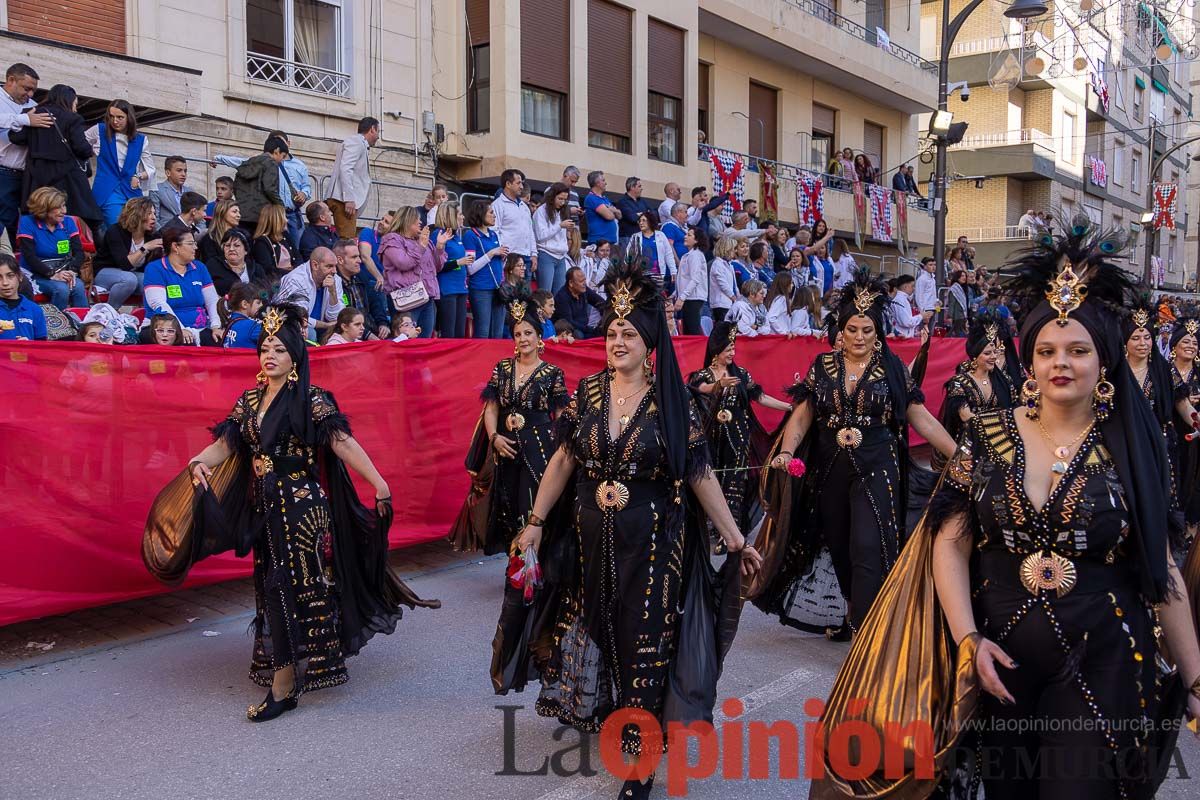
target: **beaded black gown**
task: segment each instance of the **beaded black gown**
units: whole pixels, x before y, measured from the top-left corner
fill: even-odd
[[[959,413],[964,406],[974,415],[1010,406],[1013,393],[1008,383],[1007,375],[1000,367],[991,371],[988,381],[991,385],[986,390],[977,383],[964,363],[944,385],[944,396],[940,419],[943,428],[957,441],[966,425]],[[941,472],[947,461],[945,456],[934,449],[931,459],[931,468],[936,472]]]
[[[1085,797],[1090,798],[1128,797],[1133,785],[1114,776],[1142,774],[1150,726],[1155,722],[1160,695],[1155,610],[1139,593],[1133,554],[1140,545],[1131,541],[1126,493],[1097,427],[1088,434],[1040,510],[1025,493],[1025,451],[1011,409],[980,415],[968,422],[960,444],[929,507],[927,522],[935,532],[951,514],[965,514],[974,549],[971,574],[975,617],[983,636],[995,642],[1020,665],[1014,670],[1000,669],[1002,682],[1018,702],[1005,705],[983,692],[983,710],[996,724],[982,726],[982,746],[997,758],[984,782],[987,798]],[[1040,752],[1067,758],[1053,774],[1022,776],[1019,755]],[[1082,772],[1071,761],[1101,753],[1101,766]],[[1104,763],[1135,771],[1104,773]],[[1030,725],[1040,720],[1046,723],[1031,731]]]
[[[536,712],[595,733],[613,711],[623,708],[643,709],[661,718],[671,665],[678,646],[677,633],[687,533],[681,502],[687,487],[670,480],[659,427],[659,411],[652,387],[628,413],[629,421],[615,439],[610,436],[608,372],[584,378],[558,420],[559,442],[575,459],[574,490],[562,496],[571,503],[571,522],[563,528],[573,540],[575,579],[562,582],[575,587],[562,598],[553,633],[553,651]],[[708,448],[695,410],[689,409],[690,429],[687,445],[687,476],[701,475],[709,465]],[[641,752],[641,740],[635,729],[622,730],[622,748],[627,752]]]
[[[1193,431],[1192,421],[1182,419],[1176,411],[1174,442],[1174,449],[1168,453],[1172,456],[1172,466],[1176,481],[1176,494],[1179,505],[1189,526],[1200,524],[1200,441],[1187,441],[1186,436]],[[1195,367],[1189,369],[1186,375],[1180,373],[1173,359],[1170,364],[1173,403],[1200,394],[1200,375]]]

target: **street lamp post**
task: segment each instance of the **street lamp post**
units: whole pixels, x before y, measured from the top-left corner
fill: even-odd
[[[1152,213],[1154,206],[1154,188],[1161,166],[1169,156],[1187,145],[1200,142],[1200,136],[1195,136],[1180,142],[1167,150],[1153,161],[1149,173],[1146,200],[1148,213]],[[1151,219],[1150,225],[1146,238],[1146,249],[1143,268],[1143,281],[1149,286],[1152,282],[1152,259],[1157,243],[1157,232]],[[1151,130],[1150,146],[1153,150],[1154,138],[1157,127],[1153,126]],[[1193,161],[1200,161],[1200,154],[1191,157]]]
[[[947,150],[946,133],[936,135],[936,154],[934,196],[934,257],[936,261],[936,276],[939,286],[945,282],[945,259],[947,167]],[[950,16],[951,0],[942,0],[941,27],[941,38],[938,68],[938,112],[948,112],[948,74],[951,46],[966,20],[984,0],[971,0],[952,20]],[[1044,15],[1047,11],[1045,0],[1015,0],[1004,12],[1005,16],[1012,19],[1028,19]]]

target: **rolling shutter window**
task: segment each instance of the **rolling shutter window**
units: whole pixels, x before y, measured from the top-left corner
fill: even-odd
[[[649,91],[682,100],[684,96],[684,31],[651,18],[648,22],[648,85]]]
[[[466,20],[469,31],[470,47],[490,43],[490,25],[489,0],[466,0]]]
[[[864,122],[864,141],[863,150],[870,159],[873,166],[880,169],[881,173],[886,171],[883,161],[884,151],[884,128],[874,123]]]
[[[778,127],[777,110],[777,91],[772,88],[751,82],[749,96],[749,152],[751,156],[772,160],[777,159],[777,131]]]
[[[836,110],[820,105],[814,103],[812,109],[812,129],[813,133],[823,133],[831,136],[835,135]]]
[[[590,130],[627,138],[632,137],[632,14],[629,10],[602,0],[588,0],[588,126]]]
[[[570,31],[569,0],[521,0],[521,79],[524,84],[567,95],[570,88]]]

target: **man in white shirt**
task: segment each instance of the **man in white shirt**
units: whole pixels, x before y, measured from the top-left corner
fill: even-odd
[[[1041,225],[1033,210],[1029,209],[1019,218],[1018,225],[1019,231],[1024,234],[1031,234],[1042,226]]]
[[[722,235],[728,237],[739,239],[755,240],[765,235],[766,231],[751,227],[752,223],[751,216],[747,211],[743,210],[734,214],[732,218],[732,227],[725,230]]]
[[[919,313],[914,312],[910,300],[910,294],[914,288],[914,279],[908,275],[902,275],[892,280],[895,293],[890,302],[890,309],[893,322],[893,330],[895,335],[902,338],[913,338],[917,336],[920,328],[932,315],[933,311],[926,311]]]
[[[524,185],[524,175],[520,170],[507,169],[501,174],[502,192],[492,203],[492,208],[495,218],[494,228],[501,244],[508,247],[510,253],[516,253],[524,257],[528,275],[532,275],[537,267],[537,248],[531,212],[528,205],[520,198]]]
[[[325,247],[318,247],[313,252],[309,262],[299,265],[283,276],[275,300],[279,302],[286,301],[301,305],[309,312],[308,333],[310,339],[315,340],[321,331],[332,326],[345,306],[343,300],[343,287],[341,278],[337,273],[338,260],[333,251]]]
[[[936,262],[932,256],[925,256],[921,262],[921,271],[916,278],[915,287],[915,302],[918,309],[923,312],[930,311],[935,311],[938,301],[938,296],[935,276]]]
[[[336,228],[341,238],[357,238],[357,216],[367,201],[371,183],[369,171],[369,150],[379,139],[379,121],[372,117],[363,117],[358,124],[357,133],[344,140],[337,148],[332,172],[329,196],[325,201],[333,213]]]
[[[34,104],[31,99],[38,86],[39,75],[30,67],[22,63],[16,63],[8,67],[5,75],[4,90],[0,95],[0,224],[8,234],[10,243],[14,249],[20,210],[22,184],[28,148],[9,142],[9,133],[28,127],[49,127],[54,123],[51,114],[33,112]]]
[[[673,215],[673,211],[675,204],[679,202],[682,195],[682,189],[676,182],[668,182],[664,187],[664,194],[666,198],[660,204],[658,208],[658,217],[660,224],[665,224]]]
[[[580,196],[575,187],[581,176],[580,170],[575,165],[569,165],[564,170],[562,174],[562,183],[569,187],[568,198],[568,206],[569,212],[572,218],[577,220],[583,213]]]

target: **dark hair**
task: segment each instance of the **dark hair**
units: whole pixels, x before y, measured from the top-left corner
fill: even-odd
[[[290,136],[284,131],[276,129],[269,132],[268,135],[268,140],[273,137],[276,137],[283,140],[286,144],[290,140]]]
[[[548,221],[553,222],[557,221],[561,223],[567,219],[568,205],[569,205],[570,189],[565,183],[557,182],[549,187],[543,194],[543,213]],[[554,210],[552,207],[554,200],[560,194],[567,194],[569,203],[565,203],[561,209]]]
[[[757,207],[758,201],[753,198],[747,198],[743,204],[743,208],[753,202]]]
[[[359,247],[359,241],[355,239],[345,238],[339,238],[334,244],[332,249],[335,255],[340,251],[348,247],[353,247],[357,252]]]
[[[164,171],[169,171],[173,165],[180,163],[186,165],[187,161],[184,157],[177,155],[170,155],[172,156],[167,156],[164,162]]]
[[[566,271],[565,278],[567,283],[570,283],[575,273],[582,274],[583,270],[577,266],[572,266]]]
[[[69,111],[72,110],[78,98],[76,91],[70,86],[62,84],[55,84],[49,91],[42,105],[45,106],[56,106]]]
[[[224,297],[218,301],[218,313],[220,317],[222,328],[228,330],[232,320],[232,314],[243,304],[250,303],[256,299],[260,299],[265,303],[268,298],[266,291],[255,282],[245,283],[238,282],[233,285]],[[230,238],[227,234],[226,239]]]
[[[692,199],[707,191],[707,187],[701,186],[697,186],[692,189],[691,193]]]
[[[524,179],[524,173],[518,169],[510,168],[505,170],[501,174],[500,179],[502,187],[506,186],[518,176]]]
[[[377,128],[380,123],[378,119],[370,116],[365,116],[358,122],[357,131],[360,134],[365,134],[373,128]]]
[[[220,243],[223,247],[231,241],[235,239],[241,241],[248,253],[250,249],[250,242],[248,234],[242,229],[234,227],[226,231],[222,237]]]
[[[920,263],[923,265],[936,260],[933,256],[926,256],[922,258]]]
[[[653,210],[649,210],[642,211],[638,213],[638,219],[644,217],[652,230],[657,227],[659,220],[657,212]]]
[[[94,321],[82,323],[78,331],[77,336],[77,341],[85,341],[88,333],[93,329],[98,329],[103,330],[105,326],[103,323]]]
[[[565,333],[572,334],[574,330],[570,321],[564,318],[561,318],[553,322],[556,335]]]
[[[547,300],[553,300],[553,295],[549,290],[543,289],[538,289],[532,293],[531,298],[536,305],[540,308]]]
[[[7,68],[5,76],[6,80],[14,78],[27,77],[31,77],[35,80],[40,80],[38,73],[31,67],[21,62],[17,62]]]
[[[510,252],[506,258],[503,269],[503,276],[507,278],[509,274],[518,264],[523,265],[525,264],[524,256],[517,253]]]
[[[131,142],[137,133],[137,124],[136,115],[132,106],[129,102],[123,99],[115,99],[109,103],[108,109],[116,108],[123,112],[127,118],[126,127],[124,133]],[[115,133],[110,126],[106,123],[105,129],[110,138],[114,137]]]
[[[957,283],[961,277],[965,276],[966,274],[965,270],[955,269],[950,274],[949,279],[951,283]]]
[[[145,334],[146,343],[155,343],[154,333],[154,329],[157,324],[165,322],[171,324],[175,330],[175,339],[172,343],[173,346],[179,346],[185,344],[184,340],[182,326],[177,317],[172,314],[165,313],[153,315],[143,330]]]
[[[757,260],[764,255],[764,253],[766,246],[763,242],[757,241],[751,245],[749,255],[752,261]]]
[[[7,266],[16,274],[20,277],[22,274],[15,257],[7,253],[0,253],[0,266]]]
[[[898,276],[891,281],[893,288],[899,288],[907,284],[915,282],[915,280],[912,275],[903,274]]]
[[[353,320],[355,316],[363,316],[365,322],[365,315],[363,311],[353,306],[346,306],[338,315],[334,324],[327,329],[322,337],[321,342],[323,344],[327,343],[329,338],[335,333],[341,333],[343,326],[347,325]]]
[[[165,227],[161,235],[164,256],[170,257],[172,247],[178,245],[184,236],[189,235],[194,235],[192,231],[188,228],[176,226]]]
[[[232,177],[226,176],[220,176],[215,179],[214,184],[217,185],[227,185],[232,188],[234,185],[234,181]]]
[[[710,243],[709,238],[705,231],[697,227],[688,228],[693,235],[696,243],[696,249],[704,251],[707,251]]]
[[[198,192],[188,191],[182,194],[180,202],[181,214],[187,213],[194,210],[204,208],[207,204],[206,198]]]
[[[286,142],[283,138],[276,136],[271,136],[265,141],[263,149],[264,153],[268,153],[281,152],[286,155],[290,153],[289,148]]]
[[[318,201],[309,204],[305,211],[305,215],[310,225],[316,225],[319,219],[321,212],[322,202]]]
[[[468,227],[475,228],[480,228],[486,225],[485,218],[490,205],[487,201],[481,199],[473,202],[465,215],[465,222]]]

